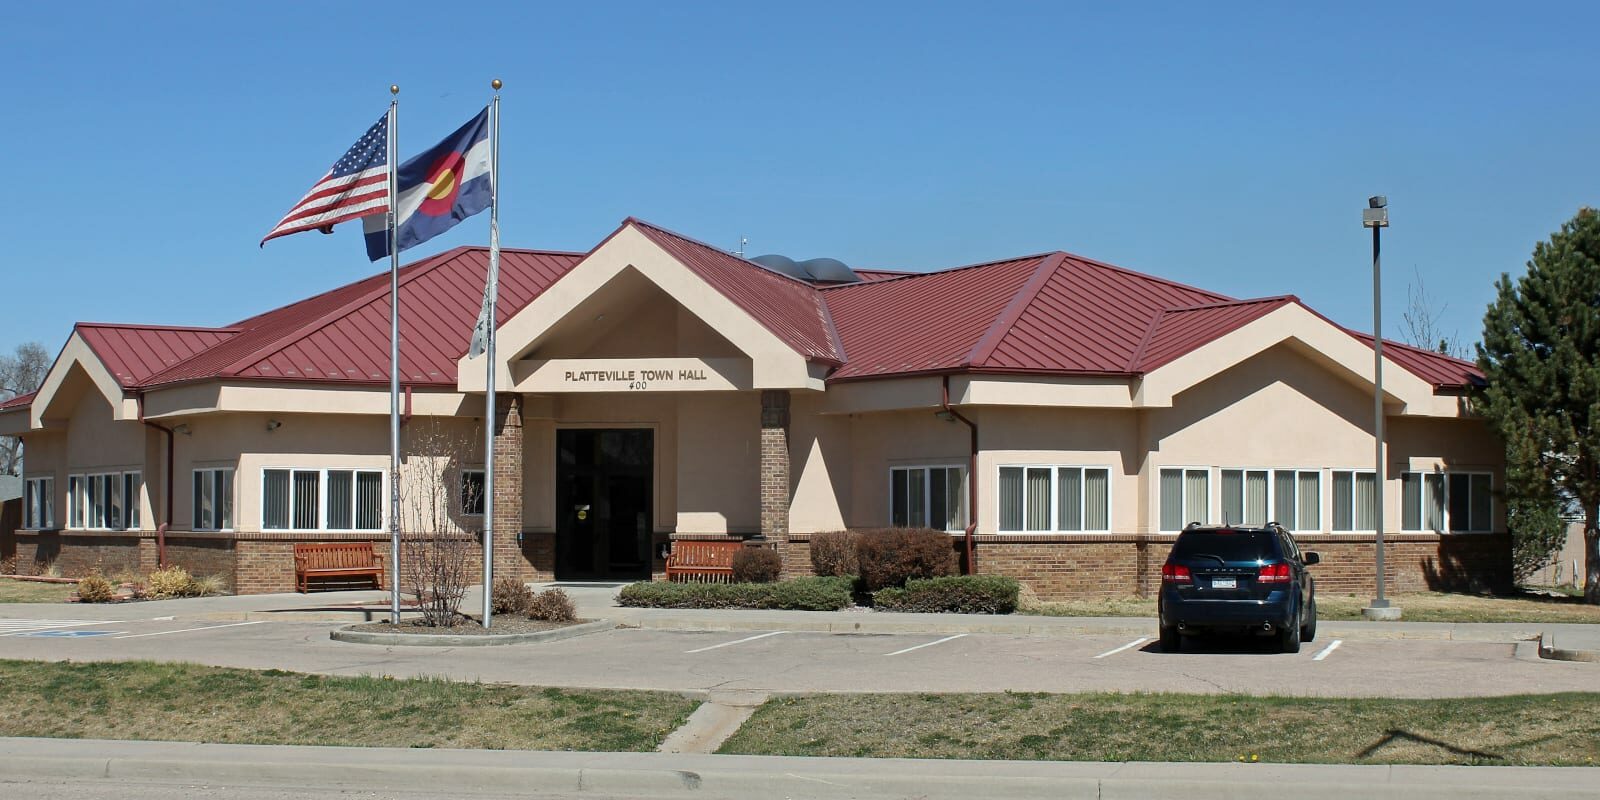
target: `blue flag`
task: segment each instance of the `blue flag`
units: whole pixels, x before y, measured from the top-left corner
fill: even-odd
[[[487,208],[491,202],[490,147],[488,140],[488,108],[434,147],[402,163],[398,169],[397,242],[400,252],[420,244],[450,229],[462,220]],[[374,262],[389,255],[385,216],[380,214],[363,218],[367,253]]]

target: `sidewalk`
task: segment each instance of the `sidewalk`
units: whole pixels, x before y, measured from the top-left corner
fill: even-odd
[[[556,585],[572,596],[581,618],[608,619],[620,625],[659,630],[716,631],[771,631],[857,633],[985,634],[1060,637],[1091,635],[1154,636],[1156,624],[1153,618],[1121,617],[1066,617],[891,613],[861,609],[833,612],[752,610],[623,608],[614,603],[620,584],[562,584],[534,585],[536,590]],[[110,620],[141,619],[170,616],[185,620],[228,622],[243,621],[368,622],[388,619],[389,594],[370,590],[303,594],[247,595],[102,605],[64,604],[13,604],[4,606],[0,616],[60,619],[83,617]],[[1337,621],[1321,620],[1318,638],[1443,640],[1510,643],[1540,640],[1540,655],[1563,660],[1600,662],[1600,625],[1541,623],[1459,623]],[[479,587],[470,587],[461,608],[476,615],[482,603]]]
[[[728,799],[790,798],[1032,798],[1113,800],[1117,798],[1281,798],[1292,785],[1291,796],[1312,800],[1357,797],[1379,800],[1539,798],[1589,798],[1600,783],[1600,768],[1466,767],[1180,763],[1052,762],[818,758],[713,755],[307,747],[17,738],[0,740],[0,781],[107,781],[125,784],[176,783],[239,787],[346,787],[364,792],[403,791],[451,796],[535,791],[569,796]]]

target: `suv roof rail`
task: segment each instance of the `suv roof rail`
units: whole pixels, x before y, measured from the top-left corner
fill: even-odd
[[[1187,530],[1202,527],[1202,523],[1198,521],[1192,521],[1186,525],[1184,529]]]

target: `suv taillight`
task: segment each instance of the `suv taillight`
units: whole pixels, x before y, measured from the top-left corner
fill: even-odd
[[[1291,574],[1289,565],[1285,563],[1279,563],[1261,567],[1258,577],[1258,583],[1286,583],[1290,581]]]
[[[1162,579],[1164,583],[1192,583],[1192,575],[1190,569],[1184,565],[1165,564],[1162,568]]]

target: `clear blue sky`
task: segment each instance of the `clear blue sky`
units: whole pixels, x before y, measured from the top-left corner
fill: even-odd
[[[1397,336],[1407,288],[1418,274],[1446,310],[1444,324],[1472,342],[1500,272],[1520,273],[1532,248],[1584,204],[1600,204],[1600,103],[1595,103],[1600,5],[1365,3],[1318,10],[1276,5],[1056,3],[721,3],[399,4],[393,9],[332,2],[255,4],[17,4],[0,27],[0,126],[9,190],[0,194],[3,275],[0,352],[31,338],[57,349],[76,320],[221,325],[371,273],[355,222],[331,236],[303,233],[256,247],[261,236],[385,109],[390,82],[401,85],[401,153],[425,149],[487,102],[489,78],[503,78],[502,223],[506,245],[586,250],[631,214],[731,249],[746,235],[751,252],[836,257],[856,266],[931,269],[1059,248],[1241,297],[1294,293],[1341,324],[1371,329],[1369,240],[1358,219],[1368,194],[1389,194],[1394,226],[1385,235],[1385,335]],[[406,254],[407,260],[461,244],[487,244],[486,214]]]

